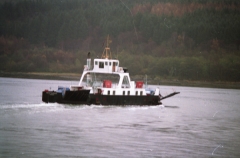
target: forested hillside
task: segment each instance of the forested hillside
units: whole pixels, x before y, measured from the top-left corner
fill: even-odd
[[[91,52],[95,56],[101,56],[104,46],[104,40],[109,33],[112,41],[111,48],[113,56],[119,59],[122,66],[127,66],[131,74],[137,75],[146,74],[156,79],[161,78],[193,80],[220,81],[240,81],[240,2],[236,0],[120,0],[21,0],[15,1],[7,0],[0,3],[0,71],[7,72],[72,72],[81,73],[86,59],[87,52]]]

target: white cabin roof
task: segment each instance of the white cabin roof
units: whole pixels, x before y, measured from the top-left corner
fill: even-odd
[[[119,60],[111,59],[94,59],[93,68],[93,70],[91,71],[98,72],[111,73],[116,72],[120,72],[119,67]]]

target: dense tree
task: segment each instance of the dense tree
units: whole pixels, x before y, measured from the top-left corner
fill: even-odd
[[[240,75],[239,71],[240,65],[240,3],[236,0],[133,0],[129,1],[123,0],[93,0],[89,1],[83,0],[20,0],[15,2],[6,0],[0,3],[0,61],[1,71],[57,71],[61,72],[70,71],[76,71],[84,61],[86,51],[90,51],[97,56],[101,55],[104,44],[105,37],[109,34],[114,42],[110,45],[115,54],[129,69],[133,74],[148,74],[154,76],[159,76],[182,79],[201,80],[215,80],[240,81]]]

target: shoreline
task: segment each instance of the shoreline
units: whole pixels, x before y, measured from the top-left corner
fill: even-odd
[[[148,83],[154,85],[158,85],[177,86],[198,87],[215,88],[235,89],[240,89],[240,82],[223,82],[217,81],[213,82],[207,81],[194,81],[184,80],[168,79],[170,80],[164,79],[163,79],[156,80],[149,80]],[[19,72],[4,72],[0,71],[0,77],[20,78],[31,79],[38,79],[57,80],[66,80],[79,81],[81,74],[69,73],[59,73],[39,72],[25,72],[27,73]],[[131,76],[132,80],[141,80],[143,79],[138,77],[140,76]]]
[[[19,72],[0,72],[0,77],[4,77],[17,78],[34,79],[40,79],[57,80],[79,80],[79,78],[81,77],[81,73],[79,76],[79,74],[69,73],[51,73],[45,72],[47,73],[43,72],[25,72],[27,73]]]

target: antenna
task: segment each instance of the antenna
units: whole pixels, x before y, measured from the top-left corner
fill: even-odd
[[[108,35],[106,40],[107,42],[107,44],[102,54],[102,58],[108,59],[112,59],[112,57],[110,49],[109,44],[113,42],[109,39],[109,35]]]

